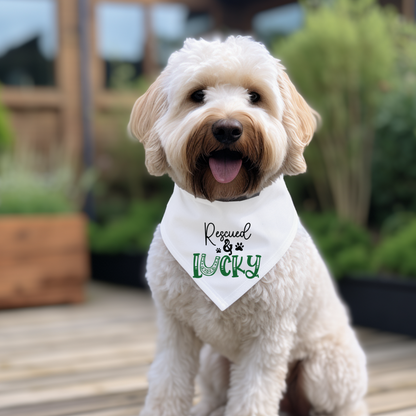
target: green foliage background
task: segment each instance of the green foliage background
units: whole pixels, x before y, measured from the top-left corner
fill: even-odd
[[[416,165],[415,161],[416,149],[416,83],[406,83],[386,96],[382,103],[377,119],[377,126],[372,169],[372,205],[371,218],[374,225],[379,226],[392,215],[401,211],[416,211]]]
[[[273,46],[273,52],[287,68],[288,74],[303,96],[321,115],[323,120],[322,125],[306,152],[308,167],[313,179],[321,207],[326,210],[336,210],[337,214],[360,224],[365,224],[369,208],[370,190],[370,165],[377,107],[384,90],[393,82],[396,58],[396,51],[391,32],[394,25],[395,15],[379,7],[374,0],[339,0],[313,8],[307,8],[306,13],[306,22],[304,28],[285,39],[277,41]]]
[[[0,154],[8,150],[12,147],[14,141],[14,137],[12,129],[10,123],[9,115],[5,107],[1,101],[1,87],[0,89]]]
[[[372,245],[370,233],[364,228],[344,219],[340,219],[333,213],[315,214],[317,213],[304,213],[300,215],[303,224],[313,237],[314,241],[326,262],[332,274],[336,278],[340,278],[347,274],[362,273],[370,271],[371,269],[369,260],[372,252]]]
[[[13,152],[8,152],[0,156],[0,214],[50,214],[74,212],[80,208],[81,189],[83,188],[83,180],[76,182],[74,169],[62,160],[56,160],[54,166],[47,169],[42,157],[37,157],[30,153],[17,155]]]
[[[91,222],[89,230],[90,246],[92,251],[98,253],[110,253],[108,254],[147,252],[151,242],[156,226],[161,220],[163,215],[166,202],[159,199],[153,199],[151,200],[137,200],[132,202],[125,213],[108,221],[104,224],[100,224]]]
[[[376,249],[373,256],[372,264],[372,268],[378,272],[382,272],[392,275],[397,275],[416,279],[416,219],[415,219],[407,225],[401,228],[394,234],[386,237]]]

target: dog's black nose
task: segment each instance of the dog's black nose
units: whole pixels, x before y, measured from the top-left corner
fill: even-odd
[[[241,137],[243,130],[243,126],[238,120],[234,119],[221,119],[217,121],[212,125],[212,132],[215,138],[221,143],[227,145],[231,144],[237,141]]]

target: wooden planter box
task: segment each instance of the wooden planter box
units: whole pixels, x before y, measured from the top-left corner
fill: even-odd
[[[416,336],[416,282],[412,281],[387,279],[378,277],[371,278],[367,277],[359,278],[345,278],[339,281],[338,285],[341,296],[347,304],[350,310],[353,322],[356,325],[365,326],[381,330],[399,333],[412,336]]]
[[[76,214],[68,215],[6,216],[0,216],[0,308],[9,308],[53,304],[82,302],[84,294],[84,285],[90,273],[86,233],[86,220],[82,215]]]
[[[146,289],[148,289],[148,284],[145,277],[147,254],[143,253],[131,254],[107,254],[91,253],[91,266],[93,279],[101,281]]]

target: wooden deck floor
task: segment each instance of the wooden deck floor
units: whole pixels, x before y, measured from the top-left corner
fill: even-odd
[[[154,308],[149,294],[137,291],[94,283],[89,288],[88,301],[82,305],[25,309],[0,312],[0,416],[137,416],[144,399],[147,387],[146,374],[154,353],[156,333]],[[373,415],[386,416],[416,416],[416,339],[364,329],[357,330],[368,357],[370,378],[370,385],[367,402]]]

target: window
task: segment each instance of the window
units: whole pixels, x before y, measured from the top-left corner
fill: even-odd
[[[99,54],[105,64],[105,86],[109,88],[122,88],[135,80],[143,71],[142,67],[143,63],[145,40],[145,20],[144,7],[137,4],[131,4],[110,3],[104,2],[98,4],[96,9],[97,27],[97,45]]]
[[[0,83],[15,86],[46,86],[55,84],[54,73],[54,63],[57,52],[57,36],[56,5],[54,0],[0,0]]]
[[[286,36],[299,29],[303,26],[304,20],[304,12],[300,5],[296,3],[281,6],[258,13],[253,19],[252,24],[253,29],[256,34],[258,39],[268,45],[276,38],[280,36]]]
[[[210,31],[213,26],[213,20],[207,13],[192,13],[186,6],[179,4],[159,4],[152,6],[145,6],[138,3],[123,3],[99,2],[96,9],[97,31],[97,45],[99,54],[105,65],[105,87],[113,89],[130,89],[138,86],[143,75],[152,76],[158,73],[166,64],[171,53],[180,48],[187,37],[198,37]]]

